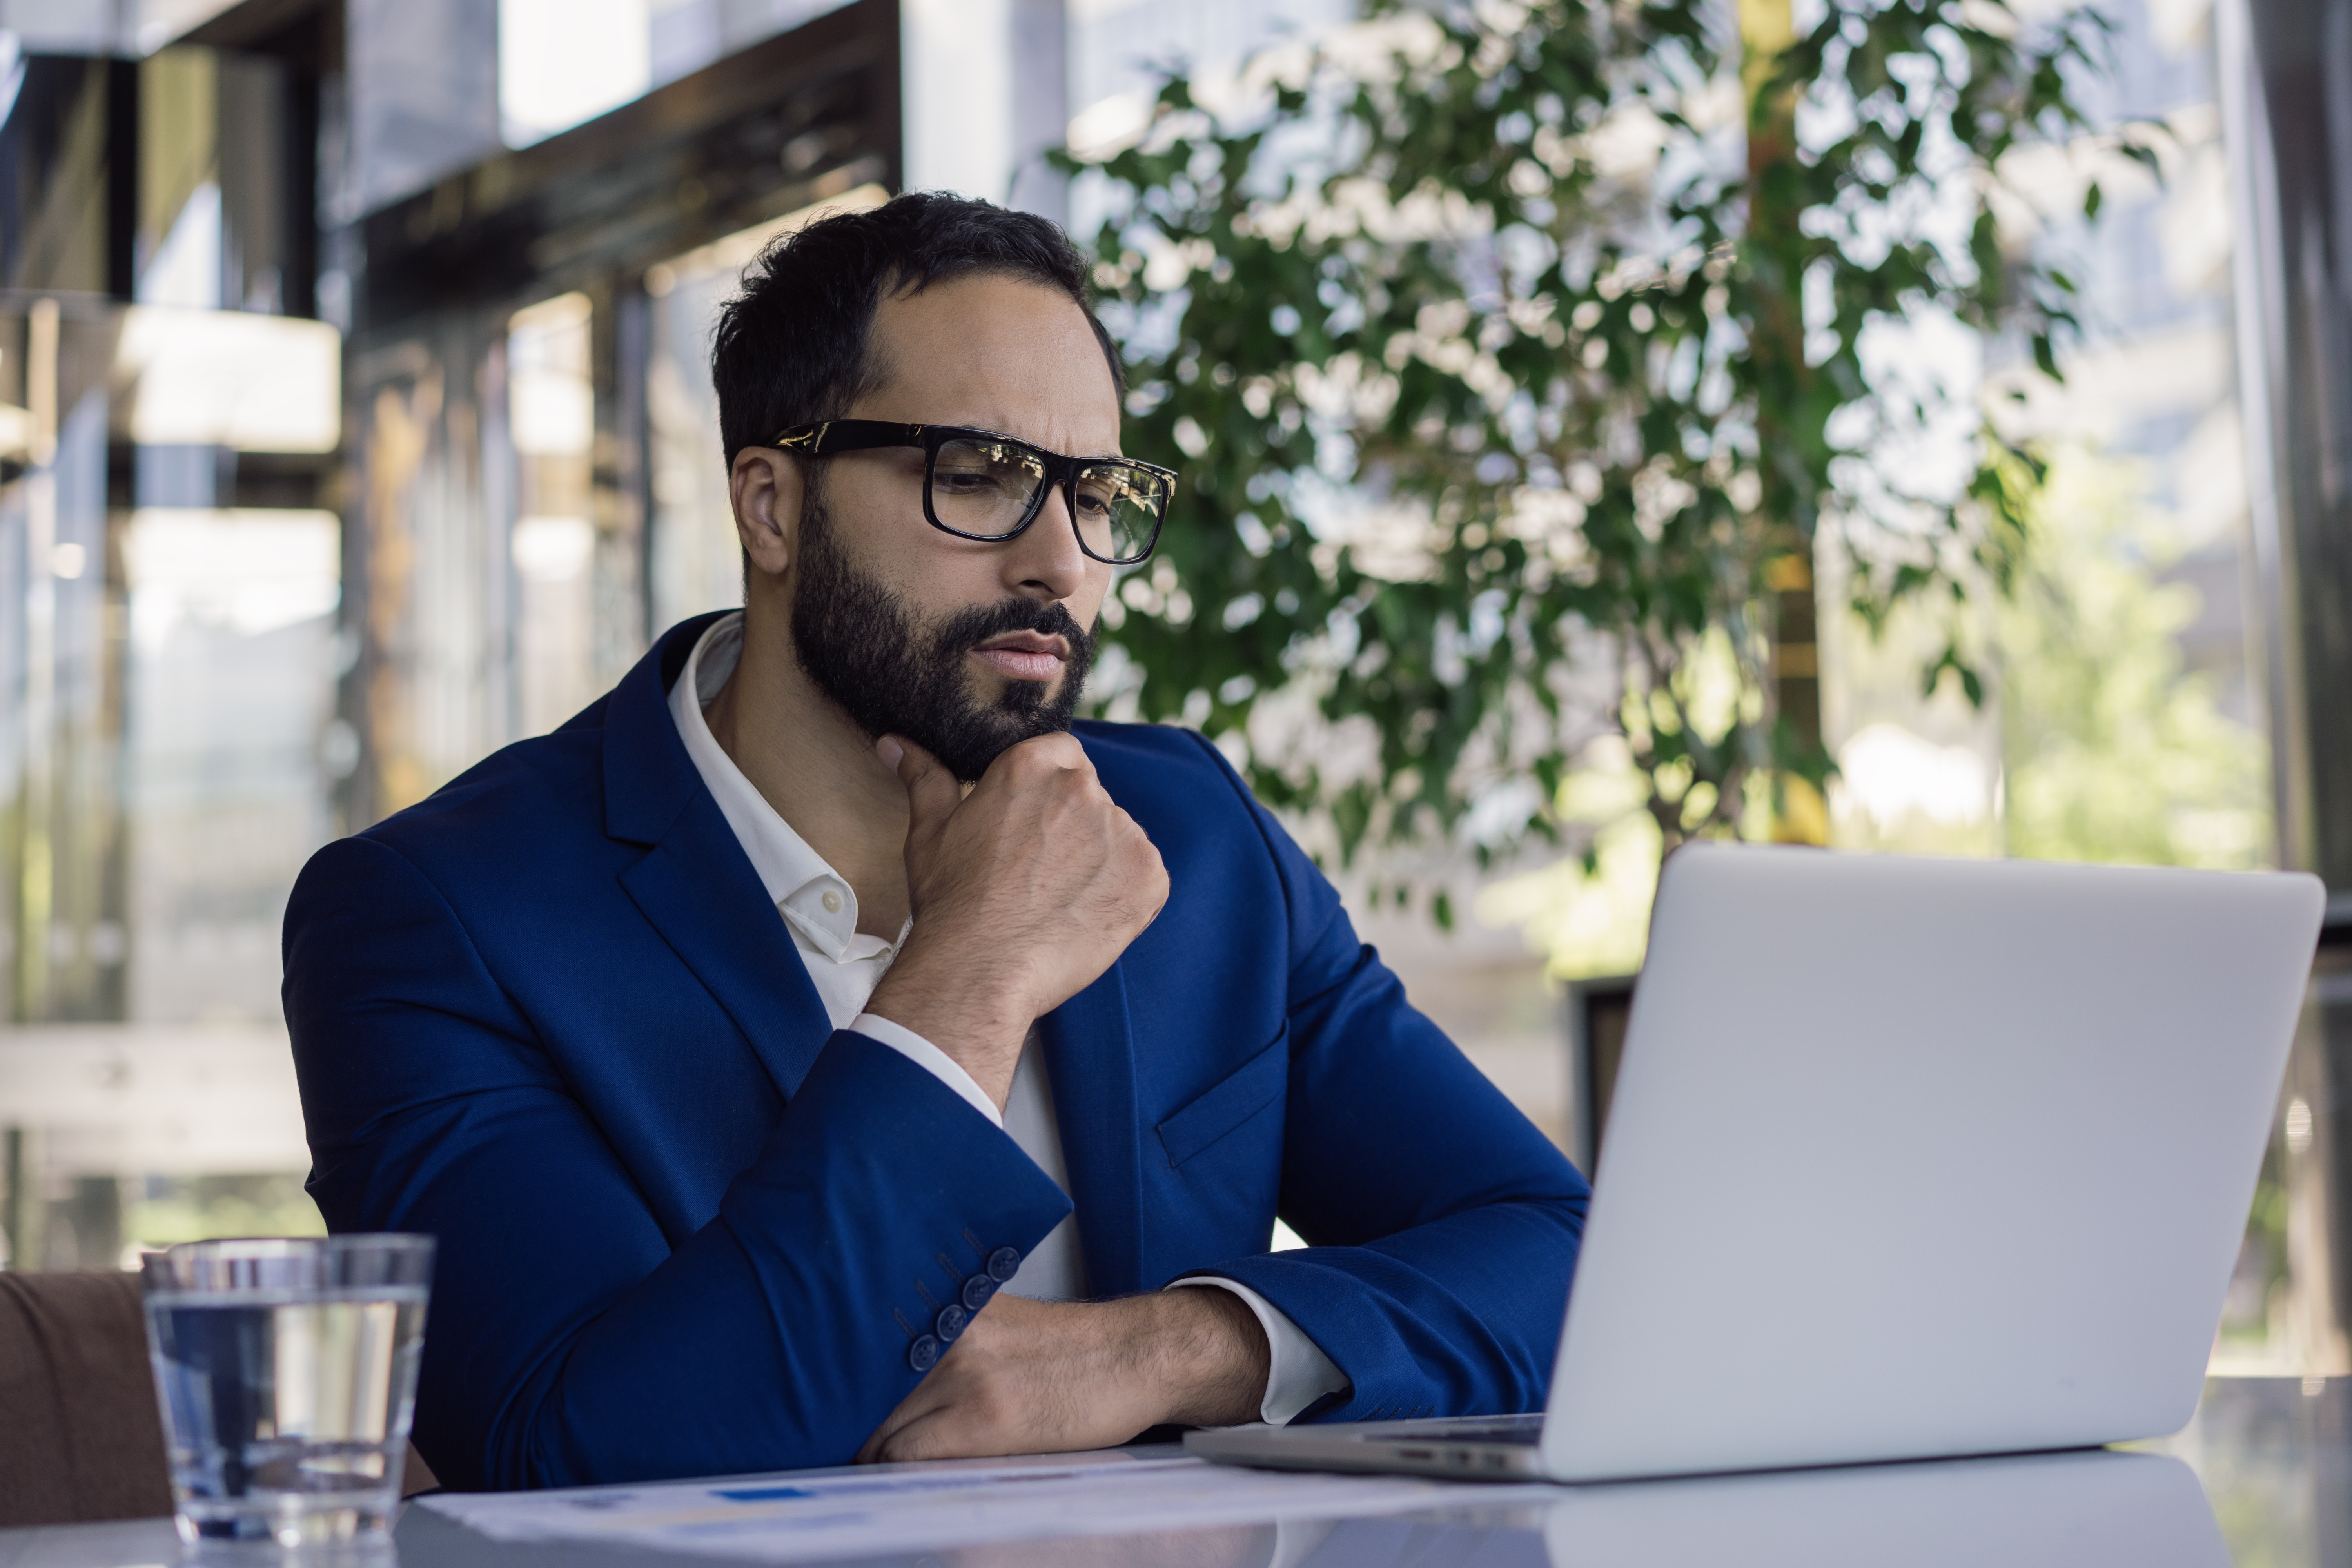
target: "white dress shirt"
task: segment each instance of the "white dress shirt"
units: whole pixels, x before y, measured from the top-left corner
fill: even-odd
[[[775,811],[711,736],[702,711],[732,673],[741,651],[742,618],[740,611],[716,621],[698,640],[669,697],[671,711],[686,749],[792,934],[794,945],[835,1027],[850,1029],[891,1047],[924,1068],[1007,1134],[1066,1194],[1069,1184],[1045,1062],[1034,1028],[1020,1058],[1002,1114],[961,1066],[916,1032],[862,1009],[907,937],[910,920],[891,942],[859,931],[856,892]],[[1260,1294],[1234,1280],[1201,1277],[1174,1283],[1221,1287],[1239,1296],[1256,1316],[1268,1339],[1272,1363],[1260,1417],[1284,1425],[1321,1396],[1346,1388],[1348,1380],[1309,1338]],[[1083,1258],[1073,1213],[1028,1252],[1006,1290],[1035,1300],[1084,1300],[1087,1295]]]

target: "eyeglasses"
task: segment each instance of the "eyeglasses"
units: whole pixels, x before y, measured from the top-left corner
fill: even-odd
[[[951,535],[997,542],[1018,536],[1036,520],[1051,489],[1064,490],[1080,547],[1090,557],[1117,566],[1138,563],[1150,555],[1174,489],[1175,472],[1150,464],[1116,457],[1068,458],[1007,436],[973,428],[862,420],[836,420],[792,427],[776,436],[772,446],[812,457],[887,447],[918,447],[925,452],[924,510],[929,524]]]

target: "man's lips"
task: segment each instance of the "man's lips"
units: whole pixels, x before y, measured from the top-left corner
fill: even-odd
[[[1067,656],[1067,646],[1064,638],[1034,632],[1020,632],[995,638],[976,646],[971,651],[974,657],[1010,679],[1027,681],[1049,681],[1058,675]]]

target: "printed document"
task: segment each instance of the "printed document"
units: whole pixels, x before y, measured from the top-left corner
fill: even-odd
[[[415,1500],[421,1505],[501,1542],[594,1542],[782,1563],[1051,1537],[1113,1536],[1548,1500],[1552,1487],[1239,1469],[1156,1449],[1012,1461],[990,1460],[831,1469],[764,1477],[501,1494],[434,1495]]]

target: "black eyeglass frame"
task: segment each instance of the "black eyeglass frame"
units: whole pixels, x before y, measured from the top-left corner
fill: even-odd
[[[982,542],[1004,542],[1023,535],[1042,512],[1046,497],[1055,489],[1063,489],[1079,546],[1088,557],[1113,565],[1134,565],[1150,558],[1179,479],[1176,471],[1138,459],[1117,456],[1068,457],[1003,433],[972,427],[845,419],[793,426],[776,435],[772,447],[810,457],[827,457],[845,452],[900,447],[921,448],[925,454],[923,504],[927,522],[946,534]],[[1038,456],[1046,475],[1018,524],[1003,534],[975,534],[946,524],[938,516],[932,502],[932,486],[939,453],[947,443],[958,440],[1003,442]],[[1165,482],[1168,491],[1153,519],[1152,532],[1139,553],[1128,557],[1107,556],[1091,549],[1077,524],[1075,480],[1085,468],[1108,463],[1142,470]]]

